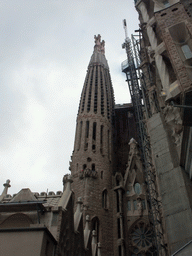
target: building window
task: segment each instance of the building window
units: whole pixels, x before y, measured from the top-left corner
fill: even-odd
[[[109,208],[108,207],[108,195],[107,190],[104,190],[102,193],[102,207],[105,209]]]
[[[86,121],[86,138],[90,137],[89,136],[89,121]]]
[[[103,125],[101,125],[100,130],[100,151],[102,155],[103,152]]]
[[[99,221],[98,217],[94,217],[92,220],[92,231],[95,230],[96,232],[97,237],[96,238],[98,243],[99,239]]]
[[[93,125],[93,135],[92,136],[93,140],[96,140],[96,122],[94,122]]]
[[[121,246],[122,245],[118,246],[119,256],[121,256]]]
[[[81,143],[81,139],[82,131],[83,122],[81,120],[80,125],[80,129],[79,127],[80,131],[79,129],[79,135],[78,146],[77,150],[80,150]]]
[[[128,211],[131,211],[131,201],[129,199],[127,202],[127,207]]]
[[[93,123],[93,127],[92,140],[93,140],[92,149],[94,152],[96,149],[95,141],[96,139],[96,127],[97,123],[95,122]]]
[[[141,187],[139,183],[135,183],[134,187],[135,193],[139,195],[141,192]]]
[[[116,196],[117,202],[116,200],[117,204],[117,212],[119,212],[119,196],[118,192],[116,192]]]
[[[92,171],[95,171],[95,164],[92,164]]]
[[[120,219],[118,217],[117,221],[118,231],[118,239],[121,238],[121,232],[120,223]]]
[[[145,200],[142,200],[142,205],[144,211],[146,208]]]
[[[133,202],[134,206],[134,210],[137,210],[137,200],[134,200]]]
[[[185,57],[185,59],[191,59],[192,57],[192,53],[191,49],[190,49],[188,44],[184,44],[186,45],[182,45],[181,48],[183,53]]]
[[[133,247],[132,249],[135,254],[135,255],[139,255],[137,253],[145,248],[147,249],[152,246],[152,233],[149,227],[146,223],[140,222],[138,223],[137,223],[131,232],[130,239],[131,237],[131,243]],[[149,249],[150,250],[146,252],[148,252],[151,250]],[[149,255],[153,255],[151,254],[150,254]],[[134,255],[133,253],[132,255]],[[147,255],[149,254],[145,254]]]

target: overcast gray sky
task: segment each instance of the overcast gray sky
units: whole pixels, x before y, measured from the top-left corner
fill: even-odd
[[[102,38],[106,43],[106,56],[109,65],[115,96],[116,104],[130,102],[130,98],[124,74],[121,73],[121,63],[127,58],[121,46],[125,38],[122,21],[126,17],[129,35],[138,27],[138,16],[134,8],[133,0],[45,0],[0,0],[0,115],[1,119],[0,126],[0,194],[3,189],[3,184],[7,178],[11,180],[10,194],[17,193],[23,188],[29,187],[34,192],[63,190],[62,181],[63,175],[68,172],[69,162],[73,147],[78,106],[88,64],[93,50],[95,34],[101,34]]]

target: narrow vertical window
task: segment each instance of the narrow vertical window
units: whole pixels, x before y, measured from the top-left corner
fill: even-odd
[[[135,183],[134,187],[135,193],[139,195],[141,192],[141,187],[139,183]]]
[[[121,256],[121,246],[122,245],[118,246],[118,248],[119,256]]]
[[[103,152],[103,125],[101,125],[100,132],[100,151],[102,155]]]
[[[142,204],[144,211],[146,208],[145,200],[142,200]]]
[[[92,70],[90,82],[89,92],[88,97],[87,112],[89,112],[91,107],[91,96],[92,90],[93,76],[93,68]]]
[[[92,146],[92,150],[96,150],[96,141],[95,143],[96,137],[96,122],[94,122],[93,125],[93,129],[92,140],[93,140],[92,144],[93,142]]]
[[[87,150],[88,146],[88,142],[89,132],[89,121],[86,121],[86,125],[85,134],[85,141],[84,150]]]
[[[118,231],[118,238],[121,238],[121,232],[120,229],[121,231],[120,226],[120,219],[118,217],[117,221]]]
[[[133,202],[134,206],[134,210],[137,210],[137,201],[135,199]]]
[[[92,220],[92,230],[95,230],[96,231],[97,239],[97,243],[99,240],[99,221],[98,217],[94,217]]]
[[[119,212],[119,196],[117,191],[116,193],[117,205],[117,212]]]
[[[127,202],[127,210],[130,211],[131,211],[131,201],[129,199]]]
[[[83,123],[81,120],[79,130],[79,136],[78,145],[78,149],[76,150],[80,150],[81,142],[82,128]]]
[[[92,171],[95,171],[95,164],[92,164]]]
[[[96,122],[94,122],[93,125],[93,137],[92,135],[93,140],[96,140]]]
[[[90,137],[89,136],[89,121],[86,121],[86,138]]]
[[[96,65],[96,73],[95,84],[95,88],[94,103],[94,112],[97,113],[97,101],[98,87],[98,68]]]
[[[101,115],[105,116],[104,115],[104,96],[103,81],[103,77],[102,72],[100,72],[100,76],[101,90]]]
[[[102,207],[105,209],[109,208],[108,207],[108,195],[107,190],[104,190],[102,194]]]

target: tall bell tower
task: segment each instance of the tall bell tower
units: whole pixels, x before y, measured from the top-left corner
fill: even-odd
[[[91,221],[90,226],[92,230],[96,230],[97,239],[101,244],[103,253],[109,255],[113,255],[113,219],[112,192],[112,185],[113,138],[113,127],[114,101],[113,90],[107,61],[105,57],[105,42],[101,40],[101,36],[99,35],[94,37],[95,41],[94,50],[89,63],[80,101],[77,119],[76,129],[76,133],[71,165],[71,172],[73,179],[72,187],[75,194],[75,201],[79,197],[81,197],[83,202],[83,208],[84,220],[86,215],[89,215]]]

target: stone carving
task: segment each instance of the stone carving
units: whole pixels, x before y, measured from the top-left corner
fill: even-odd
[[[152,115],[158,112],[156,105],[155,99],[156,100],[154,96],[156,91],[155,90],[155,86],[153,86],[149,89],[148,93],[149,97],[149,101]]]
[[[72,183],[72,176],[70,174],[66,174],[65,176],[64,174],[63,181],[63,185],[66,185],[64,184],[68,182],[68,181]]]
[[[137,198],[137,209],[140,217],[144,216],[143,215],[143,207],[142,203],[141,198]]]
[[[6,179],[6,183],[3,184],[4,188],[4,189],[1,195],[0,196],[0,201],[1,201],[7,196],[8,188],[11,187],[9,178],[7,181]]]
[[[97,37],[96,34],[94,37],[95,41],[95,45],[100,46],[101,42],[101,37],[99,33]]]
[[[95,42],[94,50],[99,52],[103,54],[105,54],[105,42],[103,39],[101,43],[101,37],[99,33],[97,37],[96,35],[94,36]]]
[[[172,133],[172,135],[171,135],[174,139],[175,144],[178,146],[181,144],[181,137],[183,128],[182,123],[181,114],[179,109],[175,107],[168,105],[164,108],[164,112],[165,122],[171,127]]]
[[[149,47],[148,45],[147,50],[147,51],[150,63],[153,63],[155,61],[155,57],[153,56],[155,56],[155,52],[150,45]]]
[[[88,168],[84,169],[86,170],[81,170],[79,173],[79,178],[82,179],[87,178],[85,177],[90,177],[94,179],[96,179],[98,175],[97,171],[93,170],[91,170]]]
[[[132,154],[139,155],[139,152],[137,144],[138,146],[138,144],[134,138],[132,138],[129,143],[130,147],[129,155],[134,155]]]
[[[101,45],[101,53],[104,54],[105,54],[105,42],[106,41],[102,40]]]

